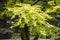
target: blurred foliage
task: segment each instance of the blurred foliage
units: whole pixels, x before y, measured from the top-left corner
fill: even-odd
[[[59,27],[60,27],[60,22],[59,21],[60,21],[60,14],[59,13],[60,13],[60,0],[56,0],[56,3],[57,5],[54,4],[54,0],[48,0],[48,4],[46,5],[46,8],[45,11],[42,11],[43,6],[42,6],[45,3],[41,1],[36,4],[35,5],[31,6],[31,4],[33,4],[35,0],[24,0],[24,2],[23,3],[21,3],[21,0],[7,0],[7,3],[5,4],[5,6],[4,6],[4,11],[2,11],[0,12],[0,21],[2,21],[2,22],[0,22],[0,25],[1,27],[5,27],[6,28],[7,27],[7,28],[11,28],[12,29],[15,28],[15,27],[24,28],[26,23],[27,25],[30,28],[29,30],[31,35],[36,35],[36,34],[39,35],[40,37],[42,37],[42,38],[50,37],[50,36],[53,36],[53,34],[57,34],[57,33],[60,33],[60,28]],[[5,32],[8,32],[8,31],[5,31]],[[1,24],[3,24],[1,25]],[[3,26],[2,25],[3,25]],[[1,29],[0,29],[1,30]],[[1,31],[0,31],[1,32]],[[3,33],[3,32],[2,33]]]

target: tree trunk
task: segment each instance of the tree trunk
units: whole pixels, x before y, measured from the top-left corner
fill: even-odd
[[[24,28],[20,28],[21,30],[21,39],[24,40],[30,40],[30,38],[29,27],[28,28],[26,24]]]
[[[39,36],[40,35],[35,35],[35,38],[32,40],[38,40]]]
[[[20,28],[21,30],[21,39],[23,40],[27,40],[26,37],[24,28]]]

